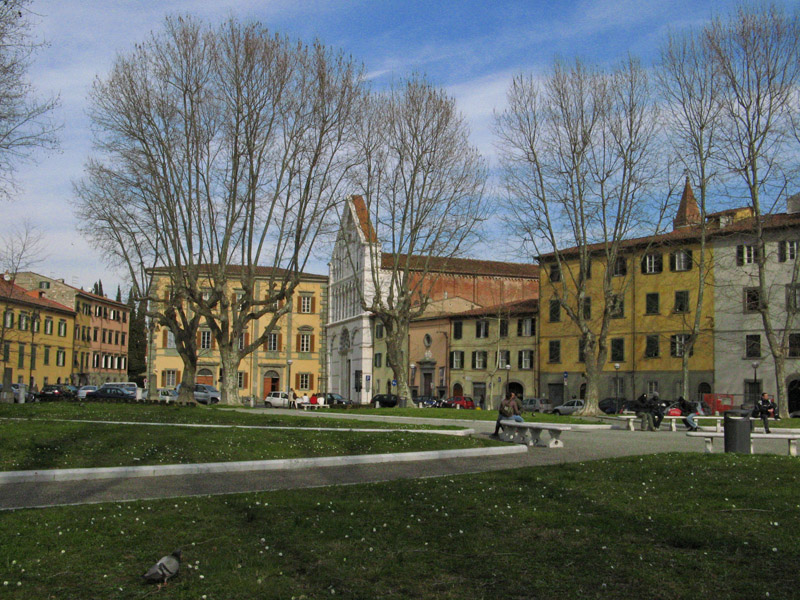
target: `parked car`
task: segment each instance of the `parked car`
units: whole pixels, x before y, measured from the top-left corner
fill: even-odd
[[[432,396],[418,396],[415,398],[413,398],[413,402],[420,407],[436,407],[439,403],[439,398]]]
[[[561,405],[557,406],[553,409],[553,414],[560,415],[568,415],[578,411],[584,407],[584,401],[579,399],[573,399]]]
[[[554,406],[545,398],[539,398],[531,397],[522,399],[522,412],[530,412],[534,413],[539,412],[551,412]]]
[[[286,392],[273,391],[268,393],[264,400],[264,406],[268,408],[275,407],[282,407],[289,408],[289,400],[288,393]]]
[[[205,384],[195,384],[193,392],[195,401],[200,404],[208,405],[212,404],[216,404],[220,402],[221,394],[214,386]],[[176,392],[180,392],[181,385],[179,384],[176,388]]]
[[[97,390],[99,386],[91,385],[86,385],[79,388],[77,394],[77,399],[85,399],[88,392],[92,392]]]
[[[123,391],[128,399],[137,399],[138,394],[136,385],[122,382],[108,382],[103,384],[93,393],[101,396],[106,392],[104,391],[111,389]],[[113,392],[115,398],[117,397],[115,392]],[[86,393],[88,398],[90,393]]]
[[[626,405],[626,401],[624,398],[612,397],[608,397],[599,402],[598,406],[601,411],[606,414],[618,414],[622,412]]]
[[[62,384],[49,384],[44,386],[39,393],[39,398],[43,400],[74,399],[77,395],[78,390],[73,386]]]
[[[379,394],[372,397],[372,402],[376,407],[389,408],[397,406],[399,399],[398,395],[392,394]]]
[[[176,389],[162,388],[158,388],[158,401],[163,402],[169,404],[177,402],[178,391]]]
[[[324,397],[324,403],[327,405],[336,407],[337,406],[341,407],[351,405],[353,404],[351,400],[345,398],[339,394],[333,393],[326,393],[321,395]]]
[[[140,400],[142,399],[142,391],[135,382],[105,382],[101,387],[101,388],[105,386],[111,387],[115,387],[123,389],[128,393],[128,395],[135,399]]]
[[[25,384],[17,383],[12,383],[11,388],[14,398],[14,402],[19,402],[20,389],[22,389],[25,396],[24,400],[27,402],[34,401],[36,400],[36,396]],[[3,386],[0,383],[0,394],[3,390]]]
[[[124,400],[126,401],[135,400],[135,396],[132,396],[129,391],[124,388],[114,386],[104,385],[94,391],[87,392],[86,396],[86,400],[94,401],[107,400]]]
[[[448,398],[441,403],[442,408],[472,409],[476,408],[473,400],[471,397],[461,396],[454,396],[449,398]]]

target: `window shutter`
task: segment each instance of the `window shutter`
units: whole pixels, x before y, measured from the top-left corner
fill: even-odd
[[[641,273],[646,275],[647,271],[646,265],[647,261],[647,255],[646,255],[642,257],[641,262]]]
[[[196,343],[197,349],[200,349],[201,345],[201,333],[199,330],[196,335],[197,338]]]
[[[660,274],[663,270],[663,256],[662,254],[659,254],[655,255],[655,272]]]
[[[316,298],[317,297],[313,296],[311,298],[311,313],[316,313]]]
[[[475,336],[476,338],[480,337],[480,322],[479,320],[475,322]]]
[[[297,311],[298,313],[302,312],[302,298],[303,297],[299,296],[297,298]]]
[[[517,335],[518,337],[523,335],[523,319],[519,318],[517,322]]]
[[[282,338],[282,333],[278,333],[277,348],[277,349],[279,352],[283,351]]]
[[[736,262],[738,266],[740,266],[744,265],[744,246],[742,245],[737,245],[737,249]]]
[[[246,347],[249,345],[250,341],[250,336],[249,332],[245,332],[244,337],[244,346]]]
[[[472,355],[472,369],[475,369],[476,367],[476,356],[477,352],[473,350]]]
[[[249,373],[245,372],[243,374],[243,388],[246,389],[249,387]]]
[[[168,330],[163,328],[162,333],[162,348],[167,348],[168,342]]]
[[[451,351],[449,357],[449,366],[451,369],[454,368],[454,358],[455,352],[453,351]]]
[[[522,369],[523,367],[523,351],[518,351],[518,369]]]
[[[687,266],[687,270],[691,270],[693,267],[693,257],[692,250],[691,250],[686,249],[685,252],[687,256],[687,260],[688,262]]]
[[[298,352],[300,351],[301,345],[300,346],[301,340],[301,336],[298,332],[298,334],[296,334],[296,340],[295,351]]]
[[[267,351],[269,350],[268,345],[268,338],[264,341],[263,346],[263,351]]]
[[[311,374],[309,376],[309,389],[314,389],[314,376],[315,375]]]
[[[165,387],[166,385],[166,373],[167,372],[163,371],[161,373],[161,387]]]
[[[315,350],[315,335],[311,334],[313,335],[310,335],[310,352],[314,352]]]
[[[676,271],[676,267],[677,253],[672,251],[669,255],[669,267],[672,272]]]
[[[786,262],[787,255],[786,248],[786,242],[781,240],[778,244],[778,262]]]
[[[211,337],[211,350],[215,350],[216,348],[216,341],[214,336],[212,334]]]
[[[295,376],[295,389],[299,389],[300,387],[300,375],[298,372]]]
[[[183,375],[179,369],[176,373],[176,381],[178,382],[182,382],[181,376]]]

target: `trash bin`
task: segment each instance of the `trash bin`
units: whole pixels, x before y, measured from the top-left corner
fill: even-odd
[[[724,411],[724,417],[723,421],[724,429],[724,452],[751,454],[751,439],[750,434],[751,428],[749,411],[734,410]]]

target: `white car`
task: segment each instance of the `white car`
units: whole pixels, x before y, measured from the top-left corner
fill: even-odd
[[[264,406],[268,408],[273,407],[289,407],[289,398],[287,392],[283,392],[273,391],[266,396],[264,400]]]
[[[99,386],[90,385],[86,385],[79,388],[77,394],[77,399],[85,399],[88,392],[92,392],[97,390]]]
[[[553,409],[553,414],[560,415],[568,415],[578,411],[582,409],[584,405],[584,401],[579,399],[573,399],[563,404],[558,406]]]

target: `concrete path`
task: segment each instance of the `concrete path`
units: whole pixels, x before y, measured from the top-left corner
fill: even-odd
[[[59,482],[0,484],[0,509],[5,509],[191,496],[354,484],[412,478],[432,477],[557,464],[623,456],[670,452],[703,452],[703,439],[689,438],[682,432],[646,432],[594,428],[563,433],[564,449],[530,448],[528,452],[505,456],[478,456],[397,463],[361,464],[290,469],[277,471],[254,471]],[[756,453],[786,454],[786,441],[759,440],[755,447]],[[493,422],[468,421],[468,426],[485,431],[493,429]],[[370,414],[370,420],[382,419]]]

